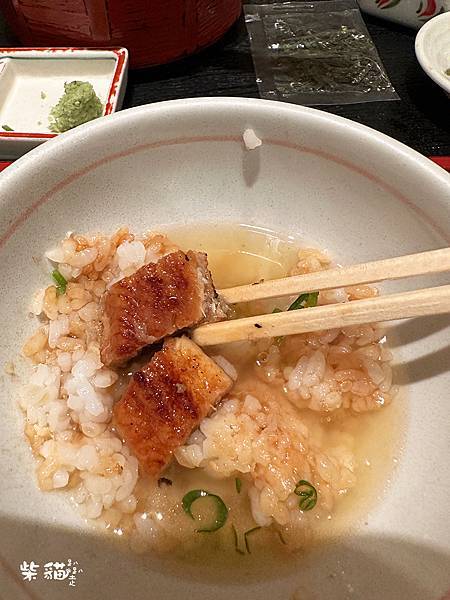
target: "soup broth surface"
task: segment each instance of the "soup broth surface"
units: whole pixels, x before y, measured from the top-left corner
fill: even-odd
[[[225,576],[232,569],[234,578],[268,577],[292,569],[306,552],[319,544],[330,542],[363,526],[369,512],[383,498],[399,456],[404,428],[404,403],[402,390],[390,405],[376,411],[358,414],[348,411],[326,413],[309,410],[297,410],[298,416],[310,430],[321,429],[324,448],[335,443],[336,438],[345,434],[353,436],[356,462],[356,485],[338,500],[330,514],[307,512],[303,529],[293,532],[274,526],[258,529],[247,536],[248,549],[243,534],[255,526],[247,494],[248,484],[245,475],[221,479],[209,476],[201,469],[186,469],[173,460],[158,485],[142,476],[137,485],[138,510],[157,519],[165,532],[156,534],[150,553],[157,551],[161,565],[173,569],[174,563],[182,568],[184,574],[209,580]],[[215,284],[218,289],[286,276],[295,265],[299,248],[307,246],[304,241],[276,234],[267,230],[240,225],[200,226],[171,228],[163,232],[184,250],[192,249],[206,252]],[[255,375],[255,367],[261,347],[249,342],[207,348],[208,355],[222,355],[237,368],[238,376],[232,395],[244,392],[260,399],[269,398],[283,405],[288,402],[281,387],[263,381]],[[184,495],[193,489],[203,489],[220,496],[229,509],[227,524],[214,533],[199,533],[195,530],[212,523],[217,510],[214,501],[204,500],[193,505],[194,521],[182,509],[181,502]],[[285,299],[256,302],[235,307],[235,316],[269,313],[277,304],[286,307]],[[126,534],[128,529],[126,523],[117,530],[122,543],[129,544],[142,555],[142,560],[151,560],[147,545],[142,547]],[[237,489],[236,477],[240,480],[241,490]]]

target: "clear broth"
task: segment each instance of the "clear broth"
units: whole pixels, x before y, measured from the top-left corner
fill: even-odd
[[[250,513],[245,482],[239,495],[236,490],[234,478],[221,480],[209,477],[199,469],[191,470],[183,468],[174,462],[164,475],[174,483],[170,486],[163,485],[158,489],[146,479],[141,479],[136,493],[139,499],[138,510],[160,511],[161,521],[165,518],[165,508],[178,502],[178,510],[170,515],[172,544],[160,546],[159,568],[172,570],[182,568],[183,575],[204,580],[220,580],[228,577],[231,569],[235,581],[278,576],[293,569],[304,553],[317,544],[329,542],[354,531],[366,522],[369,512],[382,497],[391,478],[400,453],[405,421],[404,401],[402,391],[390,405],[377,412],[333,418],[326,426],[335,431],[351,433],[355,440],[355,456],[358,462],[356,486],[337,502],[333,514],[321,519],[317,518],[301,540],[300,549],[283,544],[275,528],[260,529],[251,537],[251,554],[236,553],[233,532],[229,524],[213,534],[201,534],[194,532],[199,522],[192,522],[180,509],[179,504],[184,494],[191,489],[203,488],[221,496],[229,508],[229,517],[240,534],[255,525]],[[263,229],[240,225],[203,225],[205,226],[171,228],[166,231],[169,237],[183,249],[207,251],[209,264],[217,289],[285,276],[295,264],[299,247],[304,246],[301,240],[282,236]],[[247,362],[234,360],[236,349],[231,345],[213,348],[209,353],[225,355],[239,370],[238,386],[260,398],[266,393],[282,394],[248,374]],[[180,532],[191,527],[190,541],[173,545],[173,532],[178,527]],[[304,418],[324,424],[325,415],[307,410]],[[262,313],[269,307],[261,305],[243,307],[244,312]],[[207,510],[198,516],[206,523],[210,522],[212,512]],[[146,552],[142,557],[145,562],[150,556]],[[254,353],[249,344],[245,352]],[[240,537],[238,545],[242,548],[244,540]],[[149,498],[150,487],[154,490]],[[152,551],[159,549],[157,544]]]

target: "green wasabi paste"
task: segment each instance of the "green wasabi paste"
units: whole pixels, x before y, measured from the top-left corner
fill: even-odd
[[[49,126],[50,130],[56,133],[61,133],[79,125],[99,117],[103,115],[103,105],[89,82],[77,81],[64,84],[65,92],[56,105],[51,109],[49,119]]]

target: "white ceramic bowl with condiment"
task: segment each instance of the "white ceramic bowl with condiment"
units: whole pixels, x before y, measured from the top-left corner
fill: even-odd
[[[110,230],[123,223],[139,231],[158,226],[234,222],[269,228],[283,234],[294,234],[330,252],[342,265],[448,246],[450,238],[450,176],[419,154],[374,130],[317,110],[262,100],[212,98],[169,102],[133,109],[83,125],[27,154],[0,175],[0,250],[2,262],[0,365],[9,362],[34,324],[25,317],[31,292],[47,280],[31,258],[40,256],[68,231]],[[19,600],[31,598],[61,599],[71,594],[87,600],[101,597],[170,600],[185,598],[245,599],[346,600],[353,597],[368,600],[440,600],[450,587],[448,568],[450,556],[449,485],[449,316],[407,321],[394,326],[396,377],[406,376],[398,452],[389,457],[389,480],[374,481],[365,509],[356,514],[350,530],[264,572],[244,561],[242,569],[221,572],[206,558],[197,570],[150,554],[138,556],[96,533],[78,517],[63,493],[42,493],[36,488],[33,459],[23,436],[23,418],[15,402],[11,379],[3,375],[0,430],[2,484],[0,526],[2,541],[0,569],[2,596]],[[66,587],[67,582],[44,579],[43,567],[48,561],[78,561],[80,572],[74,591]],[[392,284],[386,291],[440,284],[444,276]],[[39,578],[24,582],[18,566],[24,561],[39,564]],[[241,136],[247,127],[253,129],[263,145],[248,152]],[[380,430],[380,451],[385,441]]]
[[[415,48],[416,56],[421,66],[428,76],[450,96],[450,12],[445,12],[430,19],[419,31],[416,37],[415,44]]]
[[[77,48],[56,48],[0,48],[0,159],[15,159],[40,144],[58,135],[49,128],[49,117],[52,109],[64,94],[64,84],[73,81],[82,81],[90,83],[103,106],[102,115],[109,115],[121,108],[126,86],[128,63],[128,52],[126,48],[97,49]]]

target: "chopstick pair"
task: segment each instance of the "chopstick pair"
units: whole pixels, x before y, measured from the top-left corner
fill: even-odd
[[[395,320],[434,314],[450,313],[450,285],[435,287],[349,302],[244,318],[203,325],[193,330],[192,339],[201,346],[205,346],[237,341],[283,336],[383,321]],[[437,250],[317,272],[220,290],[219,294],[228,304],[280,297],[308,292],[314,292],[344,287],[435,273],[450,271],[450,247]]]

